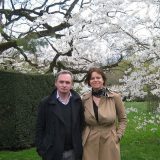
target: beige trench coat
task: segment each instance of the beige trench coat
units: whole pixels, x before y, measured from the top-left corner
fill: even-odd
[[[89,93],[85,94],[82,98],[84,106],[84,112],[86,125],[84,130],[83,133],[83,145],[84,149],[83,156],[83,160],[120,160],[120,147],[119,143],[124,133],[126,126],[126,121],[127,121],[126,117],[125,110],[121,97],[118,93],[114,92],[108,92],[107,97],[101,97],[100,102],[98,108],[98,117],[99,121],[96,120],[93,107],[93,101],[91,93]]]

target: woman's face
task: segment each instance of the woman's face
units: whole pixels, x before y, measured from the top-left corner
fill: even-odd
[[[104,82],[104,79],[103,81],[102,75],[96,72],[92,72],[90,81],[90,85],[94,90],[98,90],[102,88],[103,88],[104,84],[103,86]]]

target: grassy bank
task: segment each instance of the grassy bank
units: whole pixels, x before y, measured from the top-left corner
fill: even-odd
[[[126,105],[127,110],[128,122],[127,128],[124,136],[121,142],[121,150],[122,160],[160,160],[160,113],[153,115],[147,111],[146,103],[142,102],[127,102]],[[33,149],[29,149],[15,152],[5,151],[0,151],[0,160],[39,160],[41,159],[37,154],[34,147]]]

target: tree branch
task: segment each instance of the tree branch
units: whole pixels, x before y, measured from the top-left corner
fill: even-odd
[[[27,35],[23,38],[22,38],[15,40],[9,40],[8,42],[0,43],[0,52],[2,52],[10,48],[18,46],[23,46],[24,41],[25,42],[29,42],[32,39],[36,39],[47,36],[51,36],[57,38],[59,38],[63,36],[64,35],[56,34],[56,32],[61,30],[65,28],[71,26],[68,23],[64,22],[65,23],[61,23],[60,25],[53,27],[50,28],[50,29],[37,32],[32,32]]]

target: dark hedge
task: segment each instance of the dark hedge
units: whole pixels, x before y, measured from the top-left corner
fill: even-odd
[[[30,75],[18,73],[12,73],[8,72],[0,71],[0,150],[5,149],[9,149],[13,150],[31,147],[32,146],[34,146],[35,132],[35,124],[37,111],[37,107],[41,98],[51,93],[53,86],[54,82],[54,78],[53,75]]]

